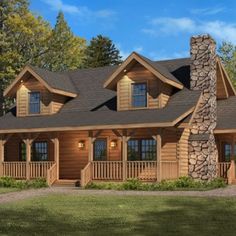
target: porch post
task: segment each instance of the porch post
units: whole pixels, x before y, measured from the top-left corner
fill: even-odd
[[[0,142],[0,176],[3,176],[3,169],[4,155],[4,144],[5,144],[3,139],[1,139]]]
[[[24,141],[26,145],[26,179],[29,180],[30,178],[30,170],[31,154],[31,144],[32,144],[30,139],[27,139]]]
[[[160,129],[159,128],[156,136],[152,136],[156,141],[156,160],[157,164],[156,173],[157,181],[159,181],[159,183],[162,179],[162,168],[161,157],[162,141],[162,136],[161,138],[162,130]]]
[[[123,169],[123,180],[124,182],[127,178],[127,141],[128,141],[126,136],[122,136],[122,153]]]
[[[234,160],[234,146],[235,144],[234,139],[234,135],[232,136],[231,147],[231,156],[230,157],[231,161]]]
[[[56,162],[57,172],[57,180],[59,180],[59,140],[60,139],[56,138],[54,140],[54,161]]]
[[[88,161],[91,162],[93,161],[93,156],[94,142],[94,138],[90,137],[88,137],[88,155],[89,153]]]

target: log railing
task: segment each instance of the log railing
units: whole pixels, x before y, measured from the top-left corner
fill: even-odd
[[[42,162],[31,162],[29,163],[30,167],[30,177],[31,179],[38,178],[46,178],[47,176],[47,172],[50,168],[50,167],[54,165],[55,162],[51,161],[44,161]]]
[[[231,160],[231,163],[229,168],[227,172],[227,180],[228,184],[232,184],[235,179],[235,161],[233,160]]]
[[[161,169],[159,165],[156,161],[125,161],[127,162],[119,161],[91,161],[81,172],[81,186],[85,186],[88,183],[93,180],[116,181],[120,181],[128,179],[138,179],[142,181],[156,181],[158,172],[161,170],[161,175],[161,179],[174,179],[179,177],[179,168],[178,161],[161,161]]]
[[[166,180],[171,179],[177,179],[179,176],[179,168],[178,161],[161,161],[161,167],[162,171],[161,178]]]
[[[7,176],[18,179],[26,179],[27,177],[27,163],[22,161],[23,162],[3,162],[2,165],[2,174],[3,176]],[[28,175],[30,179],[41,178],[46,178],[47,176],[47,170],[56,162],[50,161],[51,162],[47,162],[41,161],[43,162],[31,162],[30,161],[28,171],[29,169],[29,175]]]
[[[55,162],[54,164],[50,166],[50,167],[47,171],[47,183],[50,187],[57,179],[57,165]]]
[[[93,161],[92,164],[92,179],[95,180],[122,180],[122,173],[123,165],[122,161]]]
[[[127,179],[138,179],[144,181],[155,181],[157,178],[157,169],[156,171],[157,165],[155,161],[127,161]]]
[[[87,185],[92,179],[92,165],[90,161],[81,172],[81,178],[80,185],[83,187]]]
[[[3,172],[3,176],[8,176],[14,178],[21,179],[25,179],[26,177],[26,162],[3,162],[2,164]]]
[[[218,162],[218,177],[220,177],[226,179],[228,178],[228,171],[230,167],[231,163],[232,162]]]

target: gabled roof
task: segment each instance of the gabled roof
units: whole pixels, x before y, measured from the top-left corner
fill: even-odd
[[[51,72],[31,66],[28,66],[21,72],[16,81],[14,81],[15,85],[20,82],[20,78],[26,73],[31,73],[47,87],[50,91],[76,96],[68,101],[57,114],[31,117],[15,117],[14,108],[11,112],[0,118],[0,133],[9,132],[26,132],[30,130],[34,131],[63,130],[70,130],[79,129],[83,130],[94,129],[98,129],[106,127],[120,128],[125,127],[168,127],[180,124],[177,122],[186,123],[191,121],[191,117],[199,101],[200,96],[200,92],[196,91],[190,91],[190,58],[186,58],[160,61],[151,61],[145,57],[138,55],[139,60],[153,70],[158,71],[166,81],[176,82],[184,88],[172,95],[165,108],[159,109],[128,111],[117,111],[116,106],[116,91],[104,88],[104,83],[118,70],[119,66],[109,66],[91,69],[81,69],[59,73]],[[218,102],[218,122],[217,129],[219,130],[234,127],[236,133],[236,124],[234,120],[236,108],[236,96]],[[229,94],[234,95],[232,85],[226,76],[228,74],[222,69],[226,87],[227,87]],[[5,94],[9,94],[14,93],[14,86],[5,90]]]
[[[21,72],[11,84],[4,92],[4,96],[10,96],[15,93],[17,85],[19,84],[23,77],[26,73],[30,73],[32,75],[47,88],[50,92],[70,97],[75,97],[78,95],[78,91],[75,88],[69,77],[66,73],[60,73],[47,71],[47,70],[27,65]]]
[[[181,89],[183,88],[183,84],[174,76],[164,67],[162,65],[150,60],[143,56],[142,56],[135,52],[134,52],[130,54],[130,55],[113,73],[107,80],[104,84],[104,88],[112,89],[115,90],[115,86],[117,82],[121,77],[123,74],[124,76],[126,72],[133,64],[133,62],[137,62],[144,66],[147,69],[162,81],[175,87]]]

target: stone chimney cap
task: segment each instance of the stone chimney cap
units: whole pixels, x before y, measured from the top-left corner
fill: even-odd
[[[198,35],[193,35],[191,38],[191,43],[200,42],[202,42],[206,40],[210,40],[210,43],[212,43],[216,44],[215,40],[214,40],[210,34],[202,34]]]

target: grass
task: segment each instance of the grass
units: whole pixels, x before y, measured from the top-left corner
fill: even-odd
[[[166,235],[199,235],[204,236],[215,235],[235,235],[236,227],[236,198],[210,198],[176,197],[133,196],[82,196],[57,194],[11,203],[0,205],[0,235]]]
[[[19,191],[20,190],[16,188],[12,188],[0,187],[0,194],[11,192]]]

